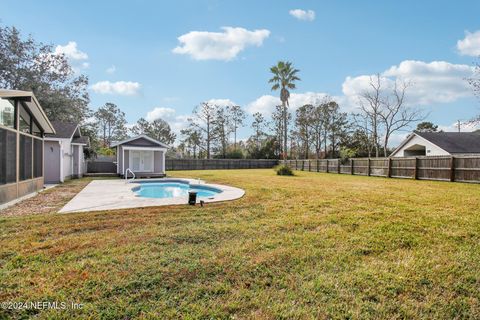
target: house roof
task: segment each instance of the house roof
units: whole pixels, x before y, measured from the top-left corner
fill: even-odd
[[[112,143],[111,147],[115,147],[132,141],[142,138],[154,143],[158,145],[163,148],[167,148],[169,147],[165,144],[148,136],[144,134],[142,134],[140,135],[134,136],[119,142],[116,142]]]
[[[76,137],[72,139],[72,143],[77,144],[88,145],[90,144],[89,137],[87,136],[79,136],[81,137]]]
[[[46,134],[54,134],[55,130],[38,101],[32,92],[29,91],[11,90],[0,89],[0,98],[22,99],[40,126]]]
[[[436,145],[446,151],[452,154],[459,153],[463,154],[466,153],[480,153],[480,133],[470,132],[422,132],[414,131],[414,133]]]
[[[78,127],[78,124],[73,123],[56,121],[51,121],[52,124],[55,129],[56,134],[47,134],[46,137],[52,138],[67,139],[72,138],[74,134]]]
[[[425,132],[415,131],[407,137],[394,151],[391,155],[392,156],[398,152],[403,146],[415,136],[418,136],[426,140],[451,154],[480,154],[480,133],[474,132]]]

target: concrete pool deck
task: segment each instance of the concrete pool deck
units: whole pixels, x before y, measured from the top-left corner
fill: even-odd
[[[187,206],[188,200],[188,196],[169,198],[147,198],[137,196],[132,189],[139,186],[141,181],[181,182],[188,183],[193,186],[198,185],[209,186],[223,190],[213,198],[197,198],[197,203],[201,200],[207,203],[233,200],[240,198],[245,194],[245,190],[229,186],[206,183],[202,180],[178,178],[163,178],[161,179],[140,179],[128,183],[123,180],[95,180],[91,182],[62,208],[58,213],[66,213],[96,211],[121,209],[183,204]]]

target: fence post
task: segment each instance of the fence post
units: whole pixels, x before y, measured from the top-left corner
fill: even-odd
[[[452,156],[450,159],[450,181],[453,182],[455,181],[455,158]]]
[[[367,165],[367,175],[370,176],[371,162],[370,158],[368,158]]]
[[[392,160],[389,156],[388,161],[388,167],[387,174],[387,178],[391,178],[391,172],[392,164]]]
[[[317,172],[319,172],[319,163],[320,163],[319,159],[316,160]]]
[[[417,180],[418,178],[418,159],[419,158],[415,157],[415,161],[414,174],[414,179]]]
[[[341,172],[341,164],[340,159],[337,159],[337,173],[340,174]]]
[[[354,159],[350,159],[351,163],[351,175],[354,175]]]
[[[326,159],[326,173],[329,173],[329,161],[330,160]]]

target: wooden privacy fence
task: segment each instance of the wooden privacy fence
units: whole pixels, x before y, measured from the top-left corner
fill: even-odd
[[[468,156],[448,157],[441,156],[437,157],[416,157],[394,158],[356,158],[343,160],[339,159],[299,160],[285,160],[279,161],[296,170],[344,174],[372,176],[399,178],[465,182],[480,183],[480,156]]]
[[[251,169],[272,168],[278,164],[279,160],[273,159],[166,159],[165,162],[166,170],[198,170],[221,169]]]

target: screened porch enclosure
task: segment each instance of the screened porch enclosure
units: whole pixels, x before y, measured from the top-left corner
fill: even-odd
[[[26,92],[5,90],[0,90],[0,205],[43,188],[43,136],[46,131],[50,132],[54,129],[48,126],[50,123],[39,106],[38,103],[31,93]],[[38,119],[37,115],[41,115],[44,119]],[[19,93],[25,93],[25,96],[19,96]]]

